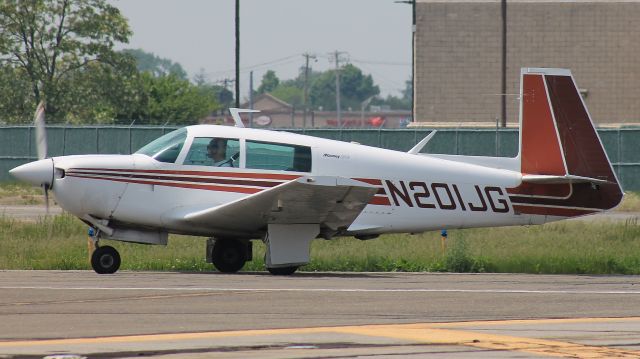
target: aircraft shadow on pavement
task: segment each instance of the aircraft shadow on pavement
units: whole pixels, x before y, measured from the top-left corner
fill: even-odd
[[[215,271],[207,272],[175,271],[177,273],[195,275],[212,275],[235,276],[243,276],[250,275],[265,276],[277,278],[387,278],[392,277],[389,273],[379,272],[368,272],[364,273],[360,272],[297,272],[289,276],[279,276],[273,275],[267,272],[253,271],[230,273],[224,273]]]

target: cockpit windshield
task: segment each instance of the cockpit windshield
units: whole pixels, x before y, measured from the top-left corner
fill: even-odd
[[[187,128],[182,128],[166,134],[151,142],[143,147],[135,153],[138,154],[143,154],[151,157],[160,162],[174,163],[176,160],[184,144],[187,137]]]

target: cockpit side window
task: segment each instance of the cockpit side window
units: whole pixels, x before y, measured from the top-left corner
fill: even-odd
[[[215,166],[216,167],[239,167],[240,147],[239,140],[226,138],[214,137],[195,137],[183,163],[185,165]]]
[[[187,137],[187,128],[182,128],[164,135],[146,145],[136,152],[136,154],[143,154],[151,157],[160,162],[174,163],[183,147]]]
[[[288,171],[307,172],[311,172],[311,148],[306,146],[254,141],[246,140],[247,151],[246,160],[246,168]]]

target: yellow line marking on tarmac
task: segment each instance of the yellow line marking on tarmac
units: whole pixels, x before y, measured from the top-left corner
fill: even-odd
[[[7,341],[0,341],[0,348],[62,345],[66,346],[96,344],[158,342],[239,337],[335,333],[390,338],[403,340],[415,343],[467,346],[494,350],[515,351],[559,357],[602,358],[640,358],[640,351],[626,350],[597,346],[592,346],[560,341],[495,334],[480,333],[468,330],[441,329],[443,327],[454,326],[526,324],[596,323],[640,321],[638,316],[628,318],[591,318],[487,321],[444,323],[429,323],[386,325],[374,325],[302,328],[227,331],[215,332],[157,334],[87,338]]]
[[[468,346],[485,349],[523,352],[535,354],[559,357],[584,358],[640,358],[640,351],[624,350],[605,347],[593,346],[551,340],[472,332],[468,331],[433,328],[430,323],[425,325],[415,325],[403,326],[399,325],[383,326],[367,326],[351,328],[337,328],[333,330],[347,334],[355,334],[407,340],[413,342],[433,344]]]
[[[119,343],[144,342],[171,341],[203,339],[209,339],[233,337],[240,337],[270,335],[307,334],[331,332],[332,327],[321,327],[317,328],[303,328],[281,329],[255,330],[224,331],[216,332],[171,333],[165,334],[134,335],[88,338],[56,339],[34,340],[25,340],[0,342],[0,348],[14,346],[32,346],[55,345],[92,344]]]
[[[529,324],[533,325],[546,324],[569,324],[592,323],[623,322],[629,322],[640,321],[640,317],[603,317],[601,318],[568,318],[546,319],[527,319],[505,320],[472,321],[458,322],[429,323],[431,326],[441,328],[480,326],[493,326],[516,325],[525,325]]]

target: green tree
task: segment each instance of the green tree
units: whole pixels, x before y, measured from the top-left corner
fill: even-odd
[[[293,85],[281,84],[269,93],[271,93],[274,96],[292,105],[297,108],[302,108],[303,102],[303,90]]]
[[[208,85],[203,88],[213,91],[214,97],[222,107],[223,111],[232,106],[233,101],[234,103],[234,93],[228,89],[223,86],[217,85]]]
[[[177,124],[184,125],[197,123],[202,118],[216,110],[220,107],[216,99],[216,94],[212,91],[207,91],[206,88],[196,86],[187,81],[172,75],[156,77],[146,72],[141,74],[145,94],[147,97],[148,104],[143,113],[138,116],[142,119],[141,123],[162,124],[168,121],[172,124]]]
[[[371,104],[376,105],[385,105],[389,106],[392,110],[411,110],[412,103],[413,89],[411,80],[407,80],[405,83],[405,89],[401,90],[402,96],[400,97],[388,95],[386,99],[381,99],[377,98],[372,101]]]
[[[131,33],[126,18],[121,15],[120,11],[105,0],[3,0],[0,4],[0,66],[11,68],[19,74],[24,74],[28,80],[33,104],[37,104],[41,100],[46,100],[48,119],[62,120],[68,110],[58,105],[68,101],[69,91],[68,80],[91,65],[97,63],[106,66],[118,66],[123,56],[113,50],[114,44],[118,42],[126,43]]]
[[[173,75],[181,79],[185,80],[188,78],[187,73],[181,65],[166,58],[162,58],[152,53],[146,52],[141,49],[127,49],[122,51],[122,52],[131,56],[136,60],[138,70],[141,72],[149,72],[157,77],[168,75]]]
[[[263,76],[260,86],[258,88],[257,92],[260,94],[267,92],[271,92],[276,88],[277,88],[280,82],[278,78],[273,70],[268,70]]]
[[[32,117],[35,106],[34,105],[31,97],[28,96],[31,90],[29,79],[22,69],[9,66],[0,66],[0,123],[20,123],[25,121]]]
[[[230,107],[234,99],[234,95],[231,91],[224,87],[220,85],[214,84],[209,81],[208,77],[202,67],[197,74],[193,76],[193,81],[200,91],[204,93],[212,93],[214,98],[215,98],[220,106],[224,110]]]
[[[348,64],[341,69],[340,77],[341,107],[344,109],[351,107],[359,110],[361,102],[374,95],[378,95],[380,91],[378,86],[374,84],[373,79],[370,75],[364,75],[360,69],[351,64]],[[312,106],[316,108],[321,106],[326,110],[336,110],[336,93],[335,88],[336,76],[335,71],[331,70],[323,73],[317,78],[312,83],[309,96]]]
[[[60,105],[69,110],[66,117],[66,122],[73,123],[129,123],[133,120],[140,120],[144,118],[148,104],[148,95],[145,89],[142,78],[136,68],[135,63],[132,59],[126,59],[116,67],[106,66],[96,63],[88,65],[81,71],[76,72],[66,80],[69,95],[64,97],[65,101]]]

